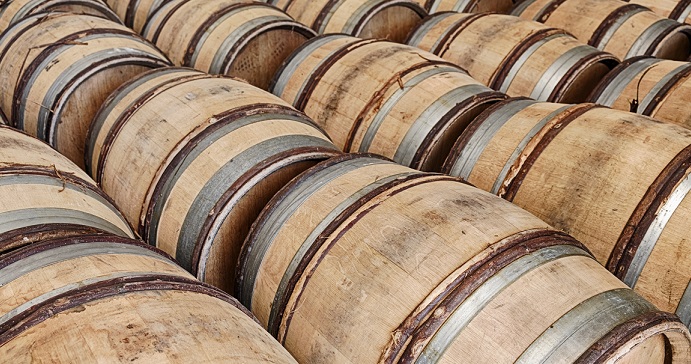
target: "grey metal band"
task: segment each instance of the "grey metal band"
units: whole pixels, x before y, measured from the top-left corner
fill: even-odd
[[[26,17],[28,13],[34,9],[38,4],[44,0],[34,0],[26,3],[16,12],[8,23],[10,26],[16,22]],[[2,12],[0,12],[0,16],[3,14],[7,7],[3,6],[2,8]],[[9,2],[7,5],[12,4]]]
[[[577,358],[617,326],[647,313],[658,311],[654,306],[628,288],[618,288],[598,294],[582,302],[560,318],[536,339],[514,363],[521,364],[551,363],[570,358]]]
[[[341,31],[346,34],[357,35],[361,29],[355,29],[361,22],[366,15],[374,8],[383,4],[385,4],[386,0],[369,0],[362,4],[356,11],[351,14],[346,23],[344,27]],[[327,24],[325,21],[320,28],[324,29]],[[338,1],[341,3],[345,1]],[[324,33],[322,30],[320,33]]]
[[[532,100],[517,100],[508,103],[493,112],[491,116],[480,125],[478,129],[474,132],[466,146],[461,152],[450,171],[450,175],[462,178],[468,180],[473,169],[487,145],[498,131],[517,113],[526,108],[539,102]]]
[[[506,162],[502,170],[495,181],[491,191],[492,194],[498,194],[505,181],[512,166],[518,161],[526,146],[545,126],[545,125],[555,117],[574,105],[565,105],[552,112],[536,123],[534,127],[530,130],[517,146],[513,153]]]
[[[609,27],[605,33],[602,37],[597,45],[591,45],[603,51],[607,45],[616,32],[622,27],[625,22],[635,15],[641,12],[648,11],[646,8],[640,7],[632,8],[627,12],[618,17]]]
[[[319,29],[316,29],[317,33],[319,34],[323,34],[326,27],[330,21],[333,15],[344,2],[343,0],[339,0],[334,4],[331,5],[331,7],[328,12],[321,21],[320,24]],[[320,10],[324,12],[324,9]]]
[[[452,10],[458,12],[469,12],[473,9],[468,9],[466,8],[470,5],[473,0],[458,0],[454,6]]]
[[[347,198],[332,209],[314,228],[301,244],[299,248],[294,255],[285,271],[277,288],[271,308],[270,314],[267,327],[273,327],[277,324],[276,320],[280,318],[281,300],[287,293],[289,282],[296,273],[299,266],[303,261],[317,239],[332,222],[342,213],[357,201],[378,188],[398,179],[413,175],[419,174],[422,172],[413,171],[400,173],[382,178],[373,182],[347,197]]]
[[[660,208],[642,240],[639,245],[633,258],[628,268],[626,275],[623,280],[627,285],[634,288],[656,244],[663,232],[667,224],[677,209],[684,200],[691,190],[691,173],[689,173],[677,186]]]
[[[396,90],[379,109],[373,118],[364,135],[361,143],[359,147],[359,152],[363,153],[368,151],[382,123],[400,100],[404,97],[418,85],[430,77],[443,73],[459,73],[466,74],[459,69],[447,66],[441,66],[430,68],[406,81],[402,88],[397,88]]]
[[[59,288],[52,290],[26,302],[12,309],[0,317],[0,325],[4,324],[18,315],[34,307],[63,294],[87,286],[103,282],[107,282],[116,279],[135,276],[140,277],[152,276],[157,277],[166,276],[175,277],[179,277],[179,275],[165,273],[146,271],[133,271],[135,272],[114,273],[93,278],[89,278],[75,283],[68,284]]]
[[[546,3],[536,14],[533,18],[532,20],[537,22],[544,23],[540,18],[544,16],[546,12],[554,3],[560,1],[558,0],[551,0]],[[531,3],[533,2],[532,0]]]
[[[520,258],[516,260],[498,272],[479,287],[460,304],[442,326],[436,331],[419,356],[416,360],[416,364],[430,364],[437,363],[459,335],[475,317],[483,311],[487,305],[506,289],[528,273],[550,262],[570,256],[584,256],[589,257],[588,253],[581,249],[570,245],[558,245],[544,248]]]
[[[520,17],[525,10],[537,0],[524,0],[517,5],[511,12],[510,15],[516,16]]]
[[[286,87],[291,78],[295,75],[297,69],[308,56],[324,45],[329,43],[336,39],[350,37],[347,35],[342,35],[331,35],[324,37],[316,38],[291,58],[289,59],[289,63],[281,72],[271,92],[278,97],[282,97]],[[304,81],[291,104],[295,105],[298,99],[303,92],[310,78],[306,77]],[[315,66],[312,70],[317,69],[321,63],[322,63],[339,50],[339,47],[323,57],[321,62]]]
[[[611,107],[621,95],[624,90],[635,77],[643,72],[651,66],[662,61],[661,59],[653,58],[647,58],[638,61],[632,64],[619,73],[604,89],[595,101],[597,103],[604,106]],[[640,106],[638,110],[642,110]]]
[[[176,6],[177,2],[173,1],[170,1],[158,8],[153,7],[149,10],[154,12],[147,15],[147,21],[145,21],[144,28],[139,33],[147,39],[151,40],[154,34],[149,34],[149,32],[154,32],[157,30],[151,28],[156,21],[159,16],[166,16],[167,12],[165,9],[171,7]]]
[[[4,286],[17,279],[25,275],[52,265],[71,260],[90,256],[109,255],[132,255],[148,257],[161,261],[171,266],[175,266],[173,262],[152,250],[137,245],[107,242],[89,242],[91,243],[72,244],[58,247],[31,255],[5,267],[0,270],[0,287]]]
[[[525,64],[534,54],[538,49],[550,41],[556,38],[563,37],[568,37],[568,35],[561,33],[557,33],[544,38],[535,43],[525,50],[517,60],[510,65],[510,69],[507,75],[499,89],[500,92],[506,93],[515,78],[518,74],[521,69]]]
[[[156,198],[151,200],[153,205],[147,241],[152,245],[156,245],[158,238],[158,229],[163,210],[174,188],[181,177],[192,163],[205,151],[220,139],[232,133],[242,127],[255,123],[276,118],[301,122],[310,125],[303,119],[293,115],[266,113],[247,116],[241,119],[229,123],[209,134],[196,144],[194,148],[190,150],[180,162],[180,164],[168,167],[172,167],[172,174],[164,181],[159,181],[163,186]],[[233,181],[228,181],[227,186],[231,185]]]
[[[691,14],[691,5],[690,5],[686,7],[686,8],[680,15],[676,20],[679,22],[684,23],[688,23],[687,19]]]
[[[419,46],[419,44],[424,38],[428,33],[429,31],[440,23],[445,19],[453,15],[458,15],[449,11],[448,13],[437,14],[431,17],[420,26],[412,36],[409,41],[407,45],[415,46]],[[439,39],[443,38],[443,36],[438,38],[437,42],[438,44]],[[430,50],[435,49],[431,48]]]
[[[321,171],[289,191],[281,201],[276,205],[270,218],[259,225],[256,234],[257,238],[249,248],[249,253],[242,271],[241,281],[242,285],[242,292],[236,292],[244,305],[251,309],[252,305],[252,295],[260,267],[271,245],[285,224],[302,205],[326,185],[349,172],[372,165],[389,165],[394,163],[376,158],[355,158],[341,163]]]
[[[660,34],[666,30],[678,25],[679,23],[673,20],[664,18],[659,20],[646,29],[636,40],[630,48],[624,60],[635,56],[644,55],[648,55],[647,52]]]
[[[691,327],[691,281],[689,281],[686,288],[684,293],[678,305],[675,313],[687,327]]]
[[[140,76],[117,93],[113,99],[109,100],[108,104],[103,105],[103,108],[97,115],[90,125],[90,133],[87,140],[85,153],[86,159],[86,171],[91,175],[95,174],[97,166],[90,165],[94,155],[93,155],[97,139],[101,132],[106,119],[111,116],[113,109],[126,97],[131,95],[134,90],[150,81],[168,74],[177,73],[187,73],[195,71],[187,69],[169,67],[161,69],[143,76]],[[129,109],[133,106],[134,102],[129,104],[125,110]]]
[[[176,250],[176,259],[181,266],[188,270],[192,270],[193,255],[202,228],[206,220],[213,216],[212,210],[218,201],[228,188],[248,170],[268,157],[290,149],[296,146],[313,145],[333,148],[331,143],[323,139],[305,135],[290,135],[271,139],[257,144],[247,149],[229,161],[223,166],[211,177],[200,191],[191,205],[185,217],[178,240]]]
[[[224,74],[228,72],[228,68],[232,65],[238,54],[232,54],[232,56],[228,57],[231,48],[237,45],[240,39],[254,30],[256,31],[257,26],[260,25],[278,21],[284,21],[288,22],[286,18],[281,16],[266,16],[264,17],[257,18],[245,23],[236,29],[227,36],[223,43],[218,49],[215,54],[210,68],[210,72],[219,73]],[[249,36],[244,42],[243,46],[253,38]],[[236,49],[242,49],[242,46],[241,46]]]
[[[583,58],[598,51],[590,45],[582,45],[571,49],[563,54],[543,73],[531,94],[531,98],[542,101],[547,101],[558,84],[572,68],[578,64]]]
[[[432,104],[416,119],[407,132],[397,149],[393,159],[397,162],[405,166],[410,166],[416,154],[424,141],[433,129],[442,119],[449,112],[459,103],[472,98],[481,93],[494,91],[483,85],[477,84],[469,84],[452,90],[443,95]]]
[[[195,45],[195,49],[191,57],[189,65],[194,66],[203,46],[208,38],[211,34],[217,27],[221,25],[229,18],[246,9],[245,7],[239,7],[233,9],[218,19],[206,29],[203,35]],[[221,50],[224,49],[224,46],[229,47],[224,43],[228,43],[228,38],[232,38],[234,43],[236,37],[231,36],[236,32],[233,32],[224,40],[223,45],[219,47],[218,51],[215,56],[212,65],[214,64],[217,57]],[[218,73],[218,71],[214,71],[213,66],[209,70],[210,73]],[[224,53],[222,57],[225,57],[225,53]]]
[[[667,74],[655,84],[653,88],[649,91],[641,101],[638,110],[640,114],[647,109],[650,104],[654,101],[657,96],[665,96],[663,95],[658,95],[661,90],[665,87],[667,83],[671,80],[678,74],[690,68],[691,65],[687,63],[684,63]]]

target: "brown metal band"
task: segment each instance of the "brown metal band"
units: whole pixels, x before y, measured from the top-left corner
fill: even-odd
[[[485,13],[477,13],[469,16],[460,20],[455,23],[445,31],[443,36],[438,42],[435,48],[430,50],[430,52],[440,57],[448,50],[450,46],[452,41],[456,39],[467,27],[477,20],[491,14]]]
[[[154,33],[150,40],[152,44],[157,44],[158,39],[160,36],[167,23],[178,10],[183,6],[192,0],[181,0],[176,4],[168,11],[160,22],[158,26],[154,31]],[[147,26],[150,19],[147,19]],[[146,27],[143,28],[146,29]]]
[[[321,28],[323,22],[332,10],[333,6],[344,0],[329,0],[322,8],[310,27],[311,28],[316,30]]]
[[[284,345],[293,316],[304,292],[316,270],[331,250],[349,230],[370,212],[380,204],[376,204],[355,214],[370,201],[385,193],[390,197],[417,186],[432,182],[447,181],[453,181],[461,183],[460,179],[453,177],[428,174],[430,173],[421,173],[408,176],[383,185],[364,196],[347,208],[344,212],[334,219],[312,244],[309,251],[301,262],[293,277],[291,277],[287,293],[280,301],[279,319],[276,320],[276,326],[266,328]],[[284,336],[279,336],[280,324],[286,314]],[[288,310],[288,304],[291,297],[295,297],[295,306]],[[296,285],[299,281],[303,281],[300,291],[296,291]],[[307,269],[313,259],[317,259],[308,272]],[[323,249],[323,245],[330,239],[330,243]],[[322,249],[321,256],[316,254]],[[343,225],[347,219],[351,221]]]
[[[531,100],[527,97],[513,97],[499,102],[487,108],[474,119],[465,129],[454,145],[441,170],[441,173],[450,174],[454,165],[467,145],[472,139],[474,135],[483,123],[487,122],[487,120],[493,116],[494,112],[513,102],[521,100]]]
[[[543,8],[541,12],[539,13],[534,17],[535,21],[542,22],[540,23],[545,23],[556,9],[565,2],[568,0],[553,0],[553,1]]]
[[[663,170],[647,190],[627,222],[615,245],[606,265],[607,269],[614,273],[620,279],[624,278],[635,255],[639,246],[653,222],[660,207],[668,198],[680,181],[685,178],[687,171],[691,166],[691,144],[677,154]]]
[[[601,45],[600,44],[610,28],[620,17],[630,12],[643,9],[648,11],[648,8],[638,4],[626,4],[611,12],[603,21],[598,27],[592,35],[587,44],[597,48]]]
[[[621,347],[632,340],[642,332],[657,326],[664,326],[670,323],[676,323],[683,325],[677,316],[673,314],[660,311],[656,311],[641,315],[618,326],[599,340],[578,358],[574,363],[577,364],[599,364],[604,363]],[[668,340],[665,337],[665,363],[671,363],[675,361],[672,359],[673,351]]]
[[[0,234],[0,260],[6,255],[24,247],[39,242],[63,238],[70,238],[87,235],[109,235],[109,233],[99,229],[82,225],[68,224],[42,224],[24,227],[6,232]]]
[[[679,22],[684,23],[686,19],[680,19],[680,18],[685,11],[690,7],[691,7],[691,0],[677,0],[678,2],[677,4],[674,8],[670,13],[668,17],[669,18],[675,20]]]
[[[623,71],[633,64],[639,61],[644,59],[653,58],[652,56],[637,56],[625,60],[615,67],[608,73],[605,76],[599,83],[586,100],[586,102],[595,102],[599,99],[610,84],[616,80]]]
[[[517,175],[512,179],[508,185],[505,193],[501,197],[512,202],[519,190],[525,178],[534,164],[543,152],[557,135],[566,128],[573,121],[582,115],[591,110],[602,107],[594,104],[582,104],[571,107],[556,117],[560,119],[558,123],[546,126],[550,128],[542,137],[526,159],[521,165]]]
[[[138,5],[140,0],[129,0],[126,10],[124,19],[123,19],[126,26],[131,27],[135,26],[134,25],[134,19],[136,14],[137,6]]]
[[[457,13],[452,11],[443,11],[432,14],[427,15],[414,27],[412,29],[405,39],[402,43],[408,45],[409,45],[413,38],[417,33],[429,20],[442,14],[449,13]],[[430,9],[426,4],[424,9]],[[431,0],[432,2],[435,0]]]
[[[376,43],[385,42],[385,40],[377,39],[364,39],[351,43],[347,44],[331,54],[329,58],[323,60],[316,69],[313,70],[308,77],[305,88],[303,90],[296,101],[294,107],[299,110],[304,111],[311,96],[317,86],[321,80],[334,64],[338,62],[342,58],[351,52],[359,48]]]
[[[568,89],[570,85],[569,83],[579,76],[585,67],[599,63],[603,64],[611,70],[619,65],[619,61],[616,57],[609,53],[601,51],[596,51],[576,62],[574,65],[557,84],[547,100],[549,102],[559,102],[561,98]]]
[[[510,53],[505,57],[490,78],[489,87],[496,90],[502,86],[512,69],[512,67],[516,62],[530,47],[548,37],[558,34],[566,34],[571,35],[567,31],[555,28],[545,28],[531,34],[512,49]]]
[[[445,132],[446,128],[458,117],[460,112],[487,103],[496,103],[505,100],[508,96],[500,92],[494,91],[488,91],[474,95],[472,98],[466,99],[458,103],[437,122],[424,139],[414,156],[411,163],[411,168],[417,169],[421,168],[425,158],[431,151],[432,144],[441,133]],[[448,151],[443,155],[449,155]]]
[[[97,167],[94,176],[95,180],[100,184],[103,180],[105,169],[105,163],[112,145],[122,129],[126,124],[131,116],[144,105],[160,93],[169,89],[188,82],[200,79],[213,78],[214,76],[202,73],[184,76],[168,80],[162,83],[157,84],[147,92],[139,96],[126,111],[119,115],[117,119],[108,131],[100,152]]]
[[[330,34],[326,35],[319,35],[306,42],[302,44],[294,50],[292,54],[285,60],[277,70],[270,82],[268,89],[267,89],[270,93],[275,94],[274,90],[277,83],[282,74],[285,72],[287,66],[293,62],[304,50],[308,46],[314,41],[332,35]]]
[[[181,291],[202,294],[219,299],[231,305],[245,314],[256,322],[256,318],[233,298],[224,292],[195,280],[179,277],[160,275],[161,276],[152,275],[148,276],[134,276],[114,279],[82,287],[57,296],[16,316],[0,326],[0,346],[4,345],[24,332],[61,313],[96,301],[129,293],[152,291]]]
[[[396,341],[391,341],[380,361],[393,364],[400,355],[400,362],[414,362],[417,354],[413,353],[416,343],[423,343],[429,340],[439,329],[458,306],[463,302],[479,287],[501,270],[519,258],[551,245],[572,245],[582,249],[588,251],[583,245],[568,235],[558,231],[542,229],[515,234],[502,240],[503,244],[498,249],[471,266],[457,277],[421,310],[416,310],[417,314],[409,316],[395,331],[396,335]],[[444,312],[444,315],[432,316],[433,311]]]
[[[365,13],[363,14],[354,27],[354,35],[359,35],[364,27],[365,27],[366,23],[375,12],[380,11],[389,7],[394,6],[402,6],[410,9],[414,11],[422,19],[428,15],[426,11],[418,4],[414,2],[407,0],[388,0],[389,3],[382,6],[375,7],[370,9]]]
[[[377,90],[363,108],[355,119],[347,137],[343,149],[345,152],[349,152],[351,148],[358,130],[364,121],[365,118],[371,110],[375,109],[381,106],[385,101],[386,92],[393,86],[398,84],[402,78],[413,72],[427,67],[440,66],[445,66],[462,69],[453,63],[442,61],[431,60],[429,61],[425,60],[393,75],[390,79],[385,82],[382,87]]]
[[[651,116],[655,110],[663,100],[667,97],[668,93],[674,89],[679,85],[681,81],[688,78],[691,73],[691,65],[688,65],[685,69],[677,73],[662,86],[651,101],[642,113],[642,115]]]

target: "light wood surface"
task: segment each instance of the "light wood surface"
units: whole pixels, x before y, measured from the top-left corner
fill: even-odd
[[[515,2],[521,2],[514,0],[419,0],[431,14],[446,11],[452,11],[470,13],[485,13],[483,12],[493,13],[508,14],[511,10]]]
[[[47,12],[66,12],[99,16],[116,22],[120,22],[118,17],[102,0],[13,0],[2,5],[0,9],[0,33],[7,29],[7,28],[28,16],[38,13]]]
[[[135,30],[136,32],[141,33],[145,26],[149,17],[160,7],[171,0],[104,0],[108,5],[120,18],[127,26]]]

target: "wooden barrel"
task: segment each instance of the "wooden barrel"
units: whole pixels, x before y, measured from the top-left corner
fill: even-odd
[[[48,236],[64,236],[82,232],[104,231],[126,237],[134,236],[129,226],[110,198],[78,167],[44,143],[25,134],[5,126],[0,126],[0,206],[0,254]]]
[[[521,2],[514,0],[423,0],[425,8],[432,14],[445,11],[452,11],[464,13],[497,13],[506,14],[510,12],[516,2]]]
[[[417,169],[438,170],[463,128],[477,115],[491,104],[504,98],[503,94],[493,91],[474,80],[460,68],[433,55],[413,47],[379,40],[364,40],[343,35],[331,35],[316,37],[296,51],[277,74],[271,91],[308,115],[330,135],[338,146],[347,152],[371,152],[389,157],[400,163]]]
[[[251,84],[264,89],[268,88],[270,81],[280,66],[296,48],[316,35],[313,30],[295,21],[281,10],[263,3],[232,0],[174,0],[167,3],[152,15],[142,34],[154,43],[169,56],[173,63],[180,66],[189,66],[209,73],[229,75],[247,80]],[[196,14],[191,19],[189,14]]]
[[[460,138],[445,166],[444,172],[460,177],[479,187],[515,203],[582,241],[608,269],[661,309],[676,312],[686,324],[691,323],[691,238],[688,223],[691,213],[691,131],[676,125],[661,123],[647,117],[591,104],[571,105],[544,103],[523,99],[513,99],[496,105],[477,118]]]
[[[691,0],[623,0],[627,2],[638,4],[648,8],[660,15],[680,22],[691,23]]]
[[[580,40],[599,49],[613,54],[623,60],[640,55],[649,55],[670,60],[685,60],[691,53],[691,25],[683,24],[656,14],[646,7],[636,4],[630,4],[617,0],[525,0],[515,7],[512,14],[525,19],[538,21],[550,26],[560,27],[570,32]]]
[[[91,362],[126,363],[134,362],[181,363],[204,362],[295,363],[291,356],[255,322],[251,314],[234,299],[220,291],[197,281],[168,258],[152,248],[131,240],[108,235],[89,235],[76,238],[48,239],[0,257],[0,317],[0,357],[10,363],[39,362],[85,363]]]
[[[691,63],[666,60],[641,56],[627,60],[605,77],[589,99],[593,102],[621,110],[629,111],[678,124],[691,128],[691,110],[688,106],[689,99],[691,99]]]
[[[236,291],[240,299],[299,362],[380,363],[408,362],[441,363],[465,362],[472,363],[602,362],[618,360],[643,363],[686,362],[691,359],[688,331],[675,316],[657,310],[600,266],[580,243],[513,205],[448,176],[419,172],[370,155],[344,155],[319,164],[292,181],[267,206],[248,237],[241,256]]]
[[[146,40],[136,35],[128,28],[108,20],[93,16],[62,13],[52,13],[28,17],[6,31],[0,39],[0,84],[7,85],[0,98],[0,107],[7,113],[12,125],[44,140],[79,165],[83,166],[85,137],[90,122],[105,98],[119,85],[144,71],[169,64],[165,56]]]
[[[241,245],[251,224],[269,199],[293,177],[320,161],[340,153],[322,132],[304,115],[273,95],[238,80],[181,68],[166,68],[152,71],[127,84],[111,95],[92,124],[87,145],[87,166],[105,191],[110,194],[121,207],[124,214],[145,240],[174,256],[181,265],[203,280],[230,292],[234,283],[233,273]]]
[[[363,38],[381,38],[396,42],[402,42],[411,30],[428,13],[417,3],[420,1],[406,0],[266,0],[265,2],[277,6],[293,17],[299,22],[310,27],[320,34],[342,33]]]
[[[99,16],[117,22],[121,22],[118,17],[106,4],[99,0],[13,0],[0,5],[0,34],[9,27],[28,16],[39,13],[48,12],[66,12]]]
[[[525,96],[544,101],[561,102],[583,102],[606,74],[620,62],[612,55],[582,43],[565,31],[508,15],[444,12],[430,16],[411,33],[408,44],[433,53],[467,70],[475,79],[496,90],[515,96]]]
[[[138,33],[141,33],[145,26],[148,19],[158,8],[171,0],[104,0],[108,5],[119,17],[124,23],[124,24],[133,29]]]

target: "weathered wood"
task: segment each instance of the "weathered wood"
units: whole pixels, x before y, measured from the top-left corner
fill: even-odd
[[[496,106],[479,117],[460,138],[443,171],[467,180],[478,187],[508,199],[579,239],[616,275],[661,309],[678,313],[687,325],[691,320],[691,294],[686,294],[691,278],[691,249],[688,222],[691,212],[691,131],[673,124],[664,124],[643,116],[590,104],[572,105],[542,103],[529,100],[514,99]]]
[[[580,40],[599,49],[613,54],[623,60],[640,55],[649,55],[664,59],[679,60],[686,60],[691,53],[691,25],[682,23],[660,16],[643,6],[616,0],[525,0],[515,7],[512,14],[525,19],[538,21],[550,26],[560,27],[570,32]]]
[[[149,42],[133,33],[130,29],[108,20],[93,16],[63,13],[53,13],[28,17],[6,31],[0,39],[0,83],[6,86],[0,98],[0,106],[7,115],[12,125],[45,141],[79,165],[84,166],[84,143],[87,129],[91,120],[106,97],[121,84],[144,71],[169,64],[168,60]]]
[[[590,101],[621,110],[629,111],[678,124],[691,128],[691,109],[687,106],[691,96],[691,63],[665,60],[647,57],[636,57],[626,61],[606,76],[590,97]]]
[[[411,30],[427,13],[417,1],[408,0],[267,0],[265,2],[276,6],[284,10],[299,22],[308,26],[320,34],[342,33],[364,38],[380,38],[401,43]]]
[[[425,170],[438,170],[453,143],[466,125],[481,111],[505,96],[475,81],[460,68],[429,53],[413,47],[379,40],[364,40],[343,35],[329,35],[315,38],[296,51],[277,74],[271,91],[306,113],[330,135],[338,146],[347,152],[371,152],[389,157],[402,164]]]
[[[188,66],[214,74],[224,74],[245,79],[251,84],[264,89],[268,88],[270,81],[280,66],[296,48],[316,35],[313,30],[295,21],[291,17],[275,7],[259,2],[231,0],[174,0],[167,3],[153,14],[142,34],[154,43],[169,56],[173,63],[180,66]],[[191,19],[189,14],[196,14]]]
[[[606,74],[620,62],[612,55],[582,43],[565,31],[508,15],[490,14],[477,14],[445,12],[428,17],[411,34],[407,43],[433,53],[467,70],[472,77],[494,89],[512,96],[525,96],[544,101],[559,102],[583,102]]]
[[[127,26],[135,30],[136,32],[141,33],[145,26],[150,16],[160,7],[171,0],[104,0],[108,5],[119,17]]]
[[[291,356],[256,323],[251,315],[237,301],[218,290],[200,283],[158,251],[135,241],[112,236],[89,235],[76,238],[49,239],[0,257],[0,356],[6,361],[14,363],[43,362],[107,362],[111,363],[148,362],[184,363],[199,362],[295,363]]]
[[[581,244],[521,209],[451,177],[422,173],[369,155],[348,155],[321,163],[294,180],[271,201],[254,226],[241,255],[237,293],[240,300],[255,313],[260,321],[301,362],[358,363],[420,362],[425,363],[475,363],[600,362],[622,360],[640,363],[661,352],[663,361],[683,363],[690,359],[688,330],[673,315],[662,313],[631,291],[594,260]]]
[[[230,292],[234,283],[233,273],[240,247],[251,224],[269,199],[292,178],[319,161],[341,153],[306,116],[275,96],[243,82],[224,76],[214,76],[185,68],[165,68],[152,71],[127,84],[112,94],[94,120],[89,135],[87,149],[88,168],[107,193],[119,204],[127,218],[144,239],[175,257],[181,265],[200,279]]]
[[[19,21],[31,15],[46,12],[66,12],[99,16],[117,22],[121,22],[118,17],[105,3],[100,0],[14,0],[0,4],[0,33]]]
[[[497,13],[506,14],[510,12],[516,0],[420,0],[428,11],[432,14],[445,11],[453,11],[463,13]]]

